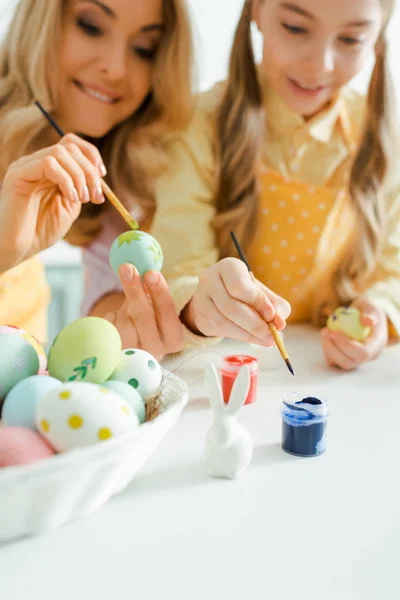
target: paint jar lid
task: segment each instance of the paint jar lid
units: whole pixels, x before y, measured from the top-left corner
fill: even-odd
[[[258,362],[256,358],[252,356],[244,355],[231,355],[224,357],[223,362],[221,369],[223,372],[238,373],[243,365],[248,365],[251,373],[258,373]]]
[[[282,415],[285,420],[289,420],[297,423],[298,424],[302,422],[317,422],[326,420],[329,414],[327,400],[319,394],[310,394],[298,391],[295,391],[284,394],[283,399]]]

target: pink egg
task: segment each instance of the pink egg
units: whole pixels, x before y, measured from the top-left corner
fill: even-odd
[[[55,454],[54,450],[50,446],[44,438],[34,431],[23,427],[10,427],[0,426],[0,468],[9,466],[26,465],[49,457]]]

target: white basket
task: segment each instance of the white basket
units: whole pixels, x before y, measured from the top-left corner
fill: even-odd
[[[165,435],[176,423],[189,397],[187,386],[181,379],[164,371],[164,377],[160,396],[161,412],[153,421],[146,422],[134,431],[100,444],[59,454],[31,465],[5,468],[0,470],[0,503],[3,508],[0,512],[0,543],[26,535],[39,533],[62,525],[76,518],[94,511],[128,486],[142,466],[161,442]]]

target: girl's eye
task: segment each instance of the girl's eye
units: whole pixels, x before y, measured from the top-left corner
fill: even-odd
[[[101,30],[95,26],[88,22],[80,18],[77,19],[77,24],[79,28],[83,30],[87,35],[92,37],[96,37],[102,34]]]
[[[345,36],[341,38],[341,41],[348,45],[352,45],[352,46],[361,44],[362,42],[362,40],[355,38]]]
[[[155,49],[151,49],[139,47],[135,47],[134,50],[137,55],[144,60],[149,61],[153,61],[156,55],[156,51]]]
[[[298,35],[303,34],[308,32],[303,28],[286,24],[283,23],[282,26],[293,35]]]

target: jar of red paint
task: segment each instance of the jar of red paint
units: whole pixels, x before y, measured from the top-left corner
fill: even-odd
[[[258,362],[255,357],[244,355],[233,355],[231,356],[224,357],[223,363],[221,367],[222,387],[224,402],[228,403],[234,381],[242,366],[247,365],[250,367],[250,386],[247,398],[245,404],[250,404],[256,402],[257,392],[258,370]]]

